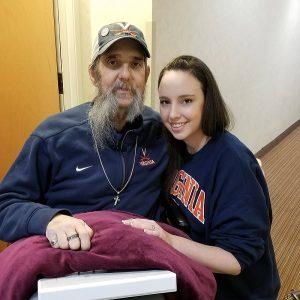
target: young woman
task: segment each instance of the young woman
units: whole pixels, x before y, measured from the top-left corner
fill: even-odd
[[[175,236],[166,232],[154,221],[142,219],[134,219],[123,221],[128,225],[143,229],[145,233],[157,236],[187,256],[211,269],[215,274],[218,286],[216,299],[244,300],[249,299],[276,299],[280,284],[270,233],[272,215],[268,189],[261,169],[256,159],[249,149],[227,130],[230,121],[227,110],[215,80],[209,68],[198,58],[190,56],[180,56],[172,61],[161,71],[158,82],[161,118],[167,130],[170,149],[170,161],[168,169],[167,188],[171,199],[177,203],[178,207],[186,217],[190,226],[190,240]]]

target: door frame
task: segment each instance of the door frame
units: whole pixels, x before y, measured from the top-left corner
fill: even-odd
[[[79,33],[78,24],[79,19],[78,4],[76,0],[53,0],[55,24],[56,40],[57,58],[58,72],[62,73],[63,89],[63,94],[60,95],[61,110],[69,109],[80,104],[79,93],[80,75],[79,72],[80,62],[78,58],[79,48],[76,37]]]

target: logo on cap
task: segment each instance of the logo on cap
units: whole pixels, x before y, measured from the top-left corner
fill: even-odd
[[[133,30],[129,30],[129,27],[132,25],[129,23],[124,23],[126,24],[120,23],[116,23],[123,29],[115,30],[111,30],[114,34],[114,35],[118,36],[119,35],[129,35],[133,37],[136,37],[138,33]]]

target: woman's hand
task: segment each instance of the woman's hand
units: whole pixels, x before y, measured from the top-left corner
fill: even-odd
[[[172,246],[172,235],[170,234],[166,231],[154,221],[153,220],[143,219],[130,219],[126,220],[122,220],[123,224],[128,225],[135,228],[141,229],[147,234],[159,237],[167,243]]]

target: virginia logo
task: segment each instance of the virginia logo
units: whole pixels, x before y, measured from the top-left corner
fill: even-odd
[[[147,166],[155,164],[155,161],[152,159],[147,155],[147,151],[146,148],[142,149],[142,153],[140,158],[139,163],[141,166]]]
[[[191,176],[183,170],[180,170],[177,174],[173,185],[171,189],[170,193],[179,199],[183,204],[193,215],[195,217],[203,224],[205,223],[205,192],[201,188],[198,182]]]

